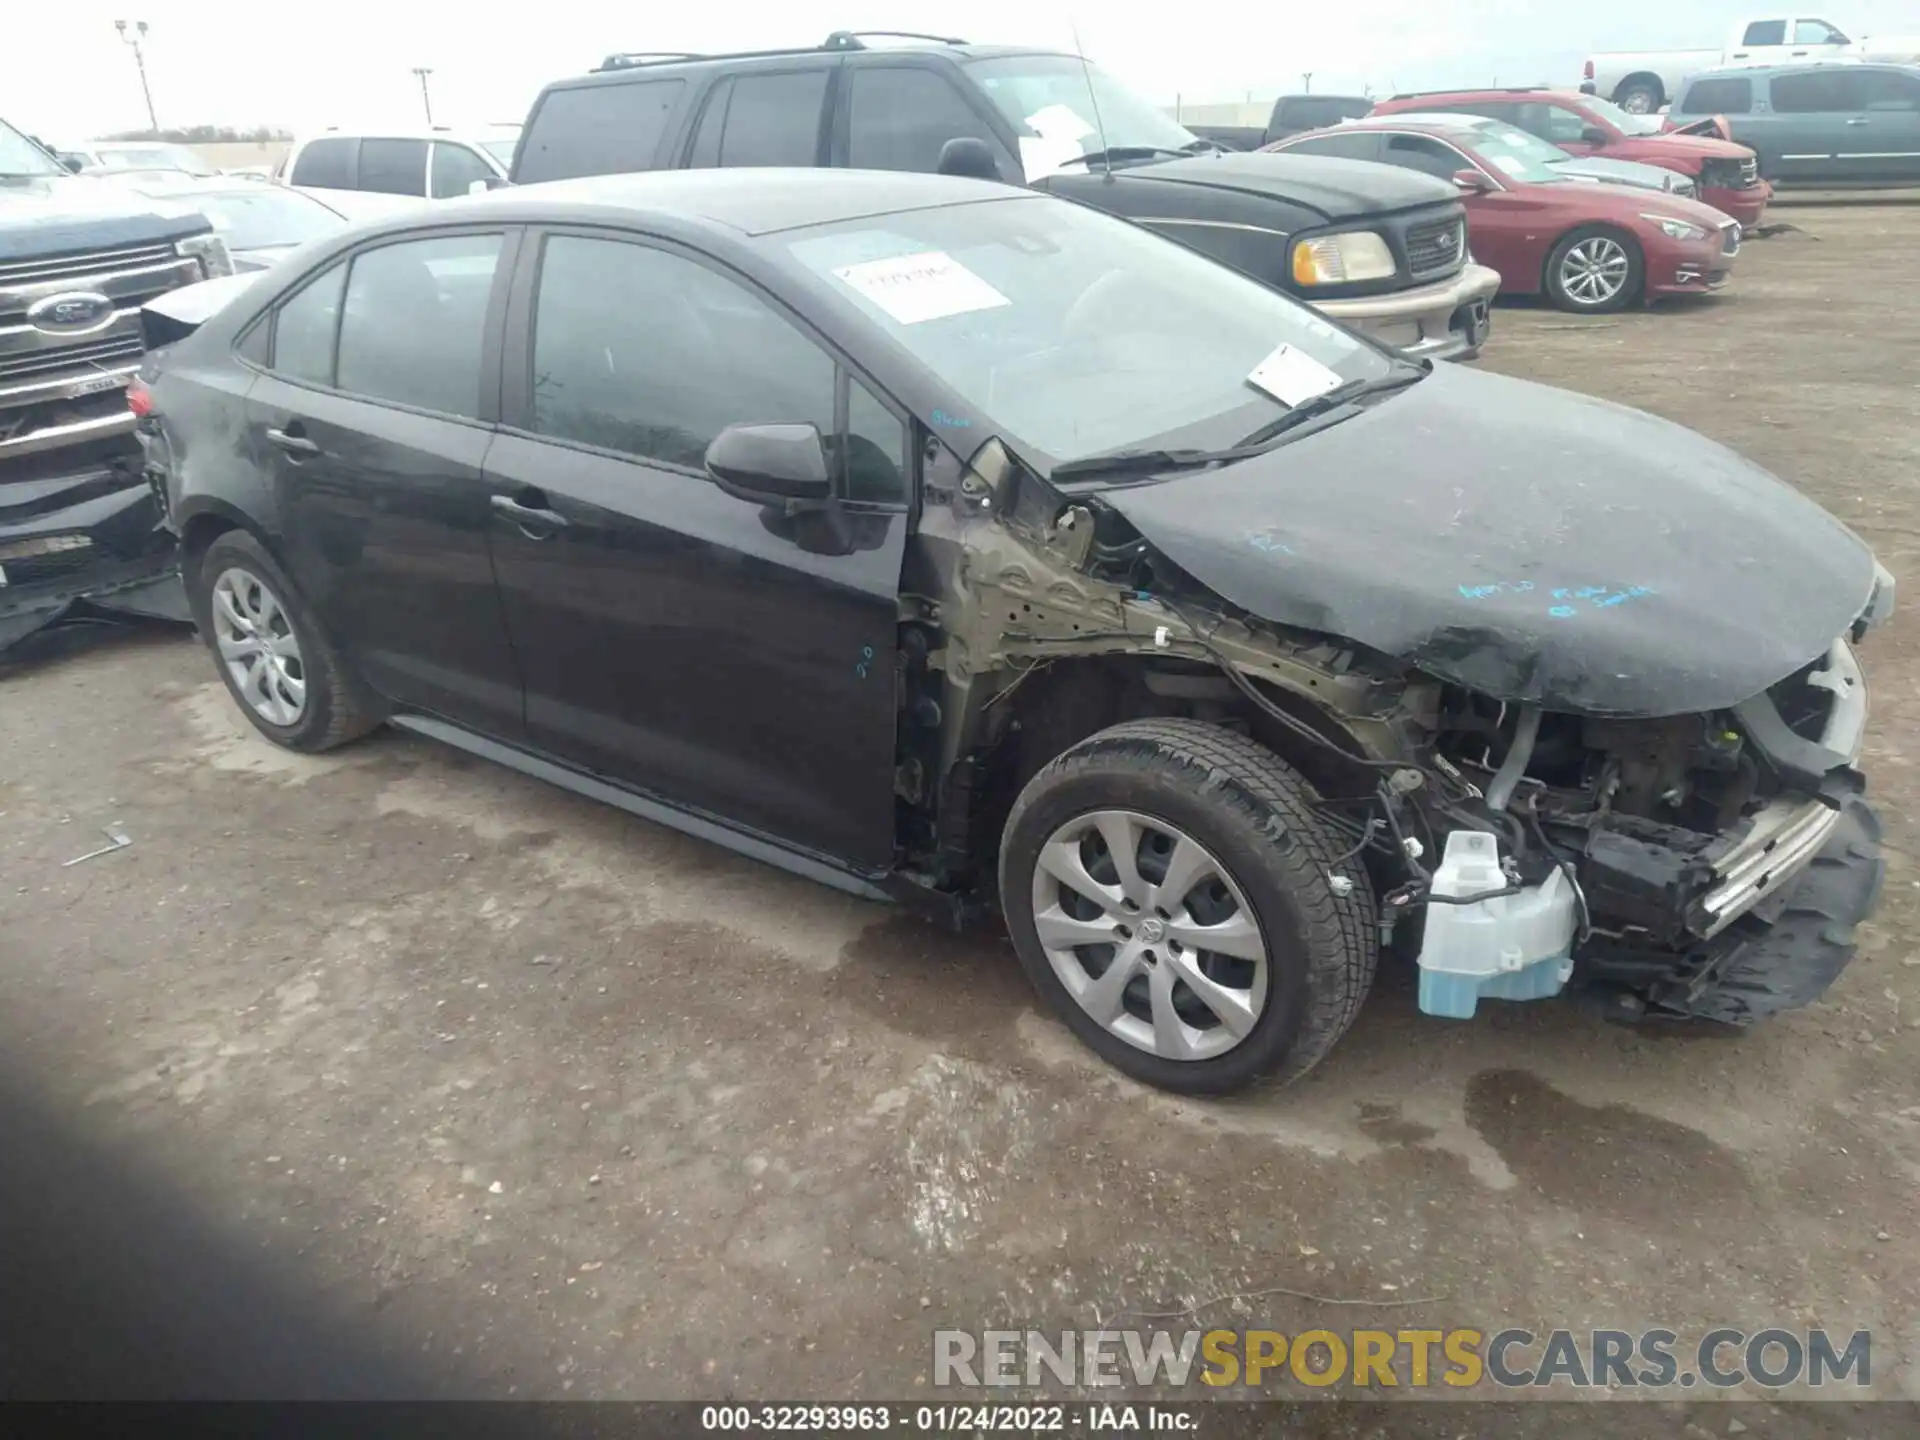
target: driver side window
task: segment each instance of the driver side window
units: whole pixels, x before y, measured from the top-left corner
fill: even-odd
[[[821,434],[840,495],[850,500],[894,504],[906,502],[906,427],[849,375],[845,427],[836,422],[842,373],[832,356],[745,285],[680,255],[626,241],[555,234],[546,240],[535,305],[530,430],[671,466],[703,473],[706,447],[732,424],[811,424]]]
[[[1466,158],[1443,143],[1423,136],[1409,135],[1394,135],[1389,138],[1384,157],[1387,163],[1417,170],[1443,180],[1450,180],[1455,173],[1464,168],[1472,168]]]

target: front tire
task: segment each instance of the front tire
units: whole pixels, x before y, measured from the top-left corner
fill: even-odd
[[[1363,864],[1334,864],[1345,849],[1312,808],[1318,797],[1298,773],[1253,740],[1213,725],[1184,720],[1146,720],[1114,726],[1071,748],[1036,775],[1014,804],[1003,835],[999,877],[1003,908],[1015,948],[1032,983],[1081,1040],[1125,1074],[1162,1089],[1195,1094],[1231,1093],[1267,1076],[1285,1084],[1312,1069],[1351,1025],[1370,986],[1377,963],[1377,906]],[[1337,873],[1350,882],[1340,896],[1330,878]]]
[[[1555,305],[1562,310],[1580,314],[1614,313],[1627,307],[1643,293],[1645,281],[1645,259],[1639,244],[1631,235],[1610,226],[1582,226],[1563,237],[1552,249],[1545,266],[1544,288]]]
[[[266,549],[251,533],[232,529],[214,538],[190,575],[189,598],[198,627],[231,694],[248,720],[267,738],[288,749],[310,753],[331,749],[372,729],[381,719],[371,696],[351,673],[305,600]]]
[[[1654,114],[1658,111],[1663,99],[1660,87],[1646,82],[1637,81],[1620,86],[1613,99],[1622,109],[1636,115]]]

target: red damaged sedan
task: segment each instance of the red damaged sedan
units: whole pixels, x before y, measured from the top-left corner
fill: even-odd
[[[1559,308],[1579,314],[1617,311],[1639,300],[1710,292],[1725,284],[1740,246],[1739,222],[1696,200],[1627,183],[1571,179],[1551,159],[1566,157],[1555,148],[1510,126],[1462,116],[1458,125],[1444,119],[1368,119],[1278,141],[1267,149],[1395,164],[1451,180],[1463,190],[1473,257],[1501,274],[1500,294],[1544,294]]]
[[[1747,230],[1759,224],[1773,192],[1759,174],[1755,152],[1718,134],[1680,133],[1664,130],[1661,116],[1634,115],[1597,96],[1548,90],[1526,89],[1442,92],[1396,96],[1373,107],[1372,117],[1418,112],[1447,111],[1486,117],[1506,122],[1575,156],[1591,155],[1658,166],[1694,178],[1700,199],[1736,220]]]

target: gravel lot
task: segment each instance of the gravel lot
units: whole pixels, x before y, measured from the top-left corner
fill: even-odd
[[[1421,1018],[1409,977],[1388,973],[1334,1057],[1298,1088],[1227,1103],[1187,1103],[1118,1080],[1037,1010],[1003,942],[950,936],[395,732],[318,760],[279,753],[245,729],[195,641],[170,631],[96,633],[50,646],[0,679],[0,1030],[12,1099],[127,1156],[235,1252],[278,1266],[361,1343],[467,1395],[927,1397],[930,1329],[1009,1322],[1053,1329],[1274,1285],[1371,1303],[1334,1310],[1283,1295],[1215,1308],[1209,1323],[1345,1325],[1872,1327],[1876,1394],[1920,1398],[1920,1271],[1913,1262],[1920,1159],[1920,965],[1915,815],[1920,813],[1920,614],[1909,606],[1865,651],[1876,702],[1866,761],[1889,830],[1888,900],[1829,1002],[1740,1039],[1609,1028],[1554,1004],[1486,1005],[1472,1023]],[[1920,207],[1782,209],[1799,230],[1750,243],[1724,296],[1597,321],[1504,308],[1486,366],[1643,406],[1732,444],[1807,490],[1864,534],[1903,582],[1920,573],[1919,289],[1908,282]],[[133,847],[69,868],[117,820]],[[1661,1408],[1661,1434],[1690,1421]]]

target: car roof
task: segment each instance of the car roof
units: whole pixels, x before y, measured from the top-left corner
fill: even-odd
[[[467,127],[437,126],[433,127],[379,126],[356,127],[336,126],[302,136],[296,144],[304,144],[327,138],[364,139],[411,139],[459,142],[517,138],[521,127],[518,121]]]
[[[613,54],[589,73],[553,80],[546,89],[574,88],[621,82],[661,73],[672,75],[688,71],[784,65],[801,58],[818,57],[840,60],[862,55],[876,57],[875,64],[902,55],[947,57],[961,62],[985,59],[1039,56],[1080,60],[1078,55],[1042,46],[974,43],[915,35],[881,46],[868,46],[862,43],[836,43],[851,32],[836,32],[821,46],[700,54]]]
[[[1510,129],[1516,128],[1496,118],[1454,113],[1396,112],[1356,119],[1311,134],[1337,134],[1347,131],[1400,129],[1443,136],[1469,136],[1495,126]]]
[[[656,171],[575,178],[500,189],[483,196],[446,200],[407,218],[417,224],[483,216],[562,219],[623,210],[636,218],[658,216],[756,236],[816,225],[954,205],[999,201],[1036,201],[1044,198],[1037,192],[997,182],[911,172],[796,167],[792,168],[720,168]]]
[[[1920,66],[1883,61],[1864,60],[1858,57],[1832,57],[1823,60],[1777,65],[1737,65],[1719,66],[1695,72],[1688,76],[1685,83],[1690,84],[1706,78],[1767,78],[1825,71],[1840,67],[1850,70],[1890,70],[1920,77]]]

